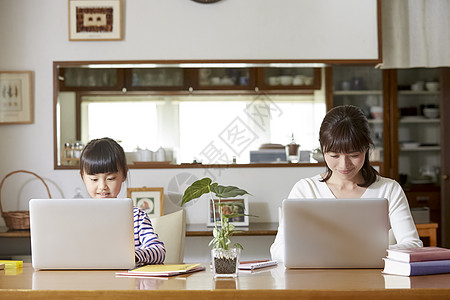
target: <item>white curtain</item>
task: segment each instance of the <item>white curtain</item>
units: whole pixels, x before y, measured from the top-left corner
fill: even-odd
[[[430,67],[441,67],[450,66],[450,0],[382,0],[382,33],[383,63],[379,66],[384,69],[399,68]]]

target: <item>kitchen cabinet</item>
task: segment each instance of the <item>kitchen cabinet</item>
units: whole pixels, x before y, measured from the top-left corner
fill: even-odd
[[[57,75],[60,91],[155,91],[189,92],[200,91],[252,91],[256,89],[264,91],[284,91],[306,90],[310,92],[315,89],[321,89],[321,69],[310,67],[259,67],[255,65],[240,67],[221,67],[220,65],[212,67],[190,67],[183,67],[176,65],[165,66],[161,64],[156,67],[117,67],[92,67],[68,65],[57,69]]]
[[[326,77],[327,109],[338,105],[351,104],[361,107],[368,117],[376,147],[380,147],[381,154],[380,158],[383,162],[382,175],[392,178],[400,182],[407,196],[411,207],[429,207],[431,221],[438,223],[438,243],[448,247],[450,243],[450,225],[445,216],[450,212],[450,208],[447,204],[449,191],[448,174],[450,170],[449,162],[443,154],[448,143],[446,136],[450,130],[449,120],[444,117],[450,114],[450,107],[446,104],[449,100],[450,74],[449,68],[419,68],[395,70],[377,70],[374,66],[354,65],[336,65],[326,69]],[[376,116],[382,110],[382,119]],[[437,90],[435,82],[439,82]],[[381,130],[382,141],[379,140]]]
[[[320,68],[290,68],[266,67],[266,68],[257,68],[257,87],[261,90],[311,90],[320,89],[321,85],[321,72]]]
[[[393,119],[397,143],[396,150],[398,149],[398,164],[394,166],[394,170],[393,174],[406,181],[407,184],[425,184],[438,183],[441,150],[440,139],[440,125],[441,121],[439,113],[440,101],[440,90],[433,90],[427,89],[425,83],[430,82],[438,82],[439,76],[439,69],[435,68],[431,69],[419,68],[417,69],[410,69],[396,70],[396,75],[393,84],[398,88],[393,90],[392,100],[398,110],[392,112],[396,114]],[[425,115],[429,111],[437,111],[435,116]],[[430,174],[435,170],[434,175]]]
[[[335,106],[350,104],[360,107],[364,112],[367,117],[372,134],[372,139],[375,145],[371,153],[371,160],[383,162],[383,166],[388,166],[390,161],[389,152],[390,148],[389,137],[389,124],[385,121],[388,114],[384,89],[384,72],[371,66],[349,65],[337,65],[326,69],[325,76],[326,83],[327,103],[328,110]]]
[[[176,89],[180,90],[187,89],[185,79],[188,77],[189,69],[175,68],[132,68],[130,69],[125,69],[125,88],[130,91],[135,90],[135,91],[146,90],[171,90]]]
[[[441,201],[445,199],[441,193],[441,178],[440,174],[441,156],[445,151],[441,146],[441,119],[440,115],[441,95],[441,88],[432,87],[426,83],[433,82],[439,82],[441,69],[437,68],[415,68],[409,69],[390,70],[391,85],[390,102],[392,113],[390,120],[392,124],[392,138],[393,147],[392,156],[397,158],[397,162],[391,165],[391,176],[402,183],[411,207],[428,207],[430,211],[430,220],[439,224],[438,232],[441,231],[442,218]],[[435,115],[428,115],[429,111],[435,112]],[[438,243],[441,240],[438,233]]]
[[[191,85],[195,90],[254,90],[256,80],[254,68],[199,68],[195,74],[196,76]]]
[[[71,67],[59,68],[55,71],[58,72],[56,77],[59,83],[59,87],[60,91],[121,91],[124,86],[124,70],[115,68],[93,68]]]

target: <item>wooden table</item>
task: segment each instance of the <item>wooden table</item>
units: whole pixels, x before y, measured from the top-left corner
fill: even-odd
[[[380,269],[285,269],[283,265],[268,268],[252,273],[240,273],[237,279],[214,279],[209,268],[205,271],[183,276],[168,278],[135,278],[115,277],[115,271],[108,270],[78,271],[34,271],[30,264],[25,263],[23,269],[19,269],[15,275],[13,271],[0,270],[0,298],[9,300],[22,299],[122,299],[165,299],[178,300],[193,299],[197,300],[210,299],[244,299],[248,300],[301,299],[362,299],[366,300],[395,299],[450,299],[450,274],[410,277],[382,275]]]

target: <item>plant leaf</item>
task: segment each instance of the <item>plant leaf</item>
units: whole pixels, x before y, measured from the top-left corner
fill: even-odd
[[[230,198],[247,194],[249,194],[248,192],[244,190],[234,186],[221,186],[216,184],[212,184],[214,185],[211,185],[211,191],[215,193],[217,197],[222,198]]]
[[[186,203],[190,201],[198,198],[204,194],[209,192],[210,187],[212,180],[209,178],[205,178],[198,180],[186,189],[183,195],[181,205],[182,206]]]

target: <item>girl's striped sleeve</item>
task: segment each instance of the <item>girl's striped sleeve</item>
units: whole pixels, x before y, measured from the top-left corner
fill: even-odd
[[[165,255],[166,251],[163,243],[158,238],[158,236],[153,230],[152,224],[145,211],[135,207],[134,210],[134,228],[135,250],[135,254],[136,264],[162,264],[165,259]]]

